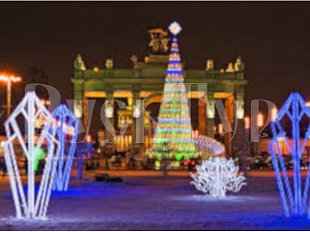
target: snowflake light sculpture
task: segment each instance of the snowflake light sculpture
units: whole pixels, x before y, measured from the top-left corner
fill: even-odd
[[[56,130],[56,123],[50,114],[37,97],[34,92],[28,92],[20,104],[19,104],[5,123],[5,127],[7,139],[4,145],[4,149],[5,159],[8,171],[12,193],[16,211],[16,217],[19,219],[45,219],[51,193],[56,167],[53,163],[58,159],[59,147],[57,139],[55,138]],[[24,191],[22,181],[20,177],[19,169],[17,163],[17,156],[12,142],[17,140],[18,141],[28,161],[28,182],[27,191]],[[34,162],[38,154],[37,150],[42,148],[47,141],[49,143],[45,166],[37,194],[35,190],[35,179]],[[35,133],[35,122],[39,117],[44,118],[40,131],[41,132],[36,138]],[[23,138],[21,131],[24,125],[20,125],[21,119],[24,119],[26,131],[25,135],[26,139]]]
[[[238,175],[239,167],[235,165],[232,159],[227,160],[226,158],[217,157],[213,157],[203,161],[201,165],[196,165],[197,173],[190,173],[190,174],[194,181],[191,182],[191,184],[195,185],[196,189],[205,193],[209,194],[214,197],[225,197],[227,191],[231,191],[236,192],[240,191],[242,186],[247,184],[243,181],[246,179],[242,174]]]
[[[304,185],[302,184],[300,163],[303,151],[305,150],[307,142],[310,137],[310,110],[307,106],[303,98],[297,93],[292,93],[279,111],[275,119],[271,124],[273,139],[269,144],[269,148],[271,153],[272,161],[276,176],[277,183],[283,207],[286,217],[293,215],[299,216],[307,213],[307,206],[308,208],[308,218],[310,218],[309,191],[310,175],[310,167],[308,167],[308,171],[305,183]],[[293,185],[290,184],[290,180],[288,177],[283,156],[283,151],[284,143],[292,156],[294,173],[293,176]],[[291,122],[292,138],[292,142],[289,141],[284,130],[284,127],[291,123],[286,122],[285,119],[287,119]],[[303,141],[300,144],[301,121],[303,120],[307,123]],[[279,143],[281,139],[283,141],[282,150]],[[302,190],[302,186],[304,186],[303,192]]]
[[[66,191],[68,188],[71,172],[72,167],[72,163],[76,147],[78,132],[79,121],[78,120],[67,106],[63,104],[61,104],[53,111],[52,116],[56,120],[57,124],[57,137],[59,141],[60,147],[59,151],[60,151],[56,170],[54,189],[57,189],[59,191]],[[67,155],[65,159],[65,151]]]

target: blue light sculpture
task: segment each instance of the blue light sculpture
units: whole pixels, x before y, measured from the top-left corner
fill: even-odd
[[[89,159],[91,158],[91,152],[95,149],[93,145],[90,141],[86,141],[78,144],[77,151],[77,166],[76,175],[76,179],[83,179],[83,164],[86,157]]]
[[[52,113],[53,118],[57,121],[57,128],[56,132],[60,145],[60,151],[59,158],[57,164],[57,172],[55,178],[55,182],[54,189],[61,191],[66,191],[68,188],[70,177],[71,176],[72,162],[76,148],[77,139],[79,122],[70,109],[64,104],[60,104]],[[65,153],[68,155],[65,158]]]
[[[297,93],[292,93],[284,104],[273,122],[271,122],[271,126],[273,135],[273,139],[269,144],[269,148],[271,153],[272,161],[275,172],[276,178],[281,199],[284,211],[286,217],[290,217],[291,215],[300,216],[307,213],[307,207],[308,209],[308,219],[310,216],[309,194],[310,171],[310,167],[309,165],[305,183],[306,184],[302,185],[300,161],[310,135],[310,110],[307,106],[303,98]],[[286,169],[283,157],[283,151],[281,151],[279,141],[281,138],[286,145],[292,157],[294,170],[293,175],[293,182],[291,186]],[[292,142],[290,143],[282,126],[284,117],[288,117],[291,123],[292,135]],[[300,123],[302,119],[306,119],[308,124],[303,141],[300,144]],[[304,186],[303,192],[302,190],[302,186]]]

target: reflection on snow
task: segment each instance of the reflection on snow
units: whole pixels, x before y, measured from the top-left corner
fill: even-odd
[[[195,201],[210,202],[249,202],[249,201],[253,202],[258,201],[256,202],[268,201],[272,201],[275,199],[271,197],[261,196],[248,196],[242,195],[240,196],[228,195],[225,197],[221,197],[217,198],[207,195],[186,195],[184,196],[173,196],[172,199],[177,200]]]

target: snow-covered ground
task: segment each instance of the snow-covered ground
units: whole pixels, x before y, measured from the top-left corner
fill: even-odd
[[[48,210],[49,221],[39,222],[17,221],[13,217],[15,213],[8,182],[0,179],[0,230],[310,230],[310,220],[302,219],[288,219],[283,216],[283,212],[274,177],[270,174],[254,174],[247,179],[247,185],[238,193],[230,194],[224,199],[215,199],[204,195],[196,190],[193,185],[188,184],[191,180],[186,172],[171,172],[169,177],[163,178],[160,172],[110,172],[112,175],[123,176],[124,183],[97,183],[90,180],[82,182],[73,181],[68,192],[61,193],[53,192]]]

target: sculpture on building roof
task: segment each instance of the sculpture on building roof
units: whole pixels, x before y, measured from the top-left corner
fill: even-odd
[[[170,38],[168,38],[168,32],[165,30],[161,28],[153,28],[155,29],[151,29],[148,31],[150,34],[151,39],[148,46],[152,48],[152,53],[157,54],[162,54],[167,52],[169,48],[168,45]]]
[[[135,65],[138,61],[138,59],[136,55],[132,55],[131,58],[131,60]]]
[[[81,55],[79,54],[78,54],[75,61],[74,62],[74,68],[75,70],[79,70],[83,71],[87,69],[86,68],[83,60]]]
[[[107,61],[106,62],[105,65],[107,69],[113,69],[113,59],[109,58],[105,60]]]
[[[244,63],[242,61],[241,57],[239,56],[236,61],[234,65],[234,69],[236,72],[240,71],[244,71],[245,67]]]
[[[214,60],[210,59],[208,59],[206,63],[206,70],[209,71],[214,70]]]
[[[231,73],[235,72],[235,69],[233,67],[233,63],[229,63],[227,68],[226,71],[226,72],[230,72]]]

